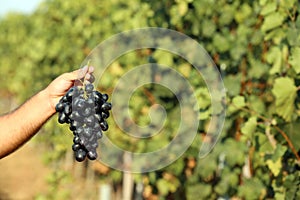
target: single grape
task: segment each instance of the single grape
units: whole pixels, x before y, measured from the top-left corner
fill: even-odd
[[[98,146],[98,142],[97,141],[91,144],[91,148],[96,149]]]
[[[56,105],[56,107],[55,108],[57,112],[62,112],[64,109],[64,103],[60,102]]]
[[[103,119],[105,119],[109,118],[110,115],[108,111],[103,111],[101,114]]]
[[[88,94],[93,92],[94,88],[93,84],[86,84],[85,86],[85,90]]]
[[[107,101],[109,97],[108,96],[107,94],[102,94],[102,99],[105,101]]]
[[[83,134],[84,130],[84,128],[80,126],[79,127],[78,126],[74,132],[73,130],[74,135],[78,135],[79,136]]]
[[[59,112],[58,122],[61,124],[63,124],[67,122],[67,117],[65,113],[61,112],[60,114]]]
[[[95,107],[95,103],[94,98],[90,97],[86,100],[86,103],[90,105]]]
[[[70,115],[72,112],[72,107],[68,104],[66,104],[64,108],[64,112],[66,115]]]
[[[111,110],[112,107],[111,103],[105,102],[101,107],[103,111],[107,111]]]
[[[101,123],[100,121],[100,126],[103,131],[109,130],[107,129],[109,128],[108,125],[106,121],[102,121]]]
[[[99,122],[103,121],[102,120],[102,116],[99,114],[94,114],[94,118]]]
[[[86,117],[92,114],[92,109],[89,107],[84,108],[81,112],[81,114],[85,117]]]
[[[90,138],[92,136],[93,132],[91,128],[87,127],[84,128],[83,136],[86,138]]]
[[[68,92],[65,94],[67,95],[65,95],[69,102],[73,101],[72,100],[73,95],[74,97],[75,92],[73,87],[71,88],[70,88]]]
[[[102,131],[100,130],[96,132],[96,138],[98,139],[102,138],[103,134],[102,136]]]
[[[96,151],[90,151],[87,153],[87,157],[91,160],[95,160],[97,157],[98,156]]]
[[[95,117],[92,115],[89,116],[85,118],[84,119],[84,123],[87,124],[85,125],[89,127],[93,125],[94,125],[95,121]]]
[[[75,109],[81,110],[85,108],[86,106],[86,101],[85,103],[84,99],[78,98],[77,102],[75,103],[77,104],[74,104]]]
[[[74,136],[73,141],[74,144],[80,144],[80,137],[78,136]]]
[[[64,102],[64,103],[68,102],[68,98],[65,96],[62,97],[62,102]]]
[[[79,144],[73,144],[72,147],[73,152],[74,151],[78,151],[81,147],[81,145]]]
[[[69,118],[72,120],[77,121],[81,121],[82,119],[82,117],[78,111],[74,111],[70,114]]]
[[[79,162],[80,162],[84,161],[86,157],[86,153],[83,149],[79,149],[79,150],[75,152],[75,159]]]

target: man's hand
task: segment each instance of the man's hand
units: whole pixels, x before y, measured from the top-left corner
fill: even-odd
[[[55,107],[61,97],[74,85],[76,80],[82,80],[84,79],[88,81],[94,78],[92,74],[94,70],[94,68],[90,66],[90,67],[85,66],[84,68],[71,72],[62,74],[50,83],[48,87],[45,89],[49,96],[50,107],[51,106],[55,111]]]

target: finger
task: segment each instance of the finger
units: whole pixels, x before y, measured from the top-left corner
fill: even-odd
[[[78,70],[76,70],[78,75],[77,78],[80,79],[84,78],[88,71],[89,66],[88,68],[88,66],[84,66],[82,69]]]
[[[94,72],[94,67],[92,66],[90,66],[88,72],[89,74],[90,72],[90,74]]]
[[[76,70],[76,71],[65,73],[61,75],[61,78],[67,81],[72,81],[77,79],[79,72],[79,70]]]

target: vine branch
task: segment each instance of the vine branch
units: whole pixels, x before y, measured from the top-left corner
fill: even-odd
[[[256,112],[247,108],[239,108],[242,110],[251,114],[253,114],[257,115],[257,117],[263,120],[268,123],[273,127],[283,136],[286,141],[287,141],[288,145],[292,151],[296,158],[299,163],[300,161],[300,156],[298,154],[296,149],[286,133],[280,128],[276,125],[272,124],[272,120],[261,115],[260,115]]]

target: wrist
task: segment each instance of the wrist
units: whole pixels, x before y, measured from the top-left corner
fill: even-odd
[[[56,111],[54,103],[49,92],[47,88],[43,90],[38,93],[40,103],[41,102],[43,102],[44,107],[46,114],[47,112],[50,116],[56,113]]]

